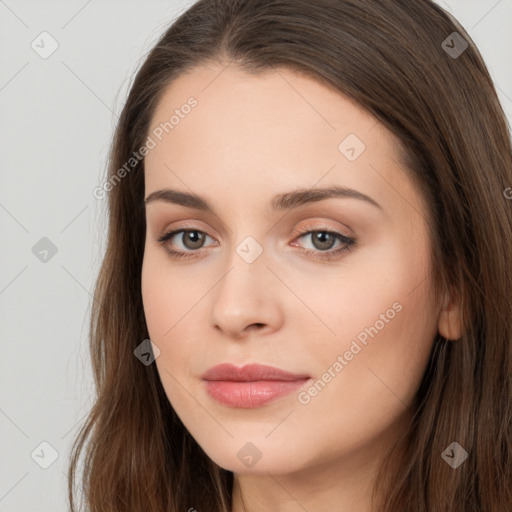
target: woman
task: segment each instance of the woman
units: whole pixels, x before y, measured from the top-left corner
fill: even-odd
[[[80,453],[85,450],[82,498],[90,511],[203,511],[236,512],[320,510],[446,512],[501,512],[512,508],[511,357],[512,231],[512,151],[507,123],[485,64],[467,33],[432,1],[372,0],[199,0],[171,25],[138,71],[115,133],[108,177],[100,192],[108,193],[109,223],[108,245],[96,286],[91,328],[91,352],[98,397],[75,443],[69,470],[69,499],[74,511],[72,488]]]

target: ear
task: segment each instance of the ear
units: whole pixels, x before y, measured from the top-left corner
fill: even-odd
[[[460,301],[451,296],[446,292],[444,296],[438,319],[438,331],[441,336],[449,340],[458,340],[462,335],[462,323],[461,306]]]

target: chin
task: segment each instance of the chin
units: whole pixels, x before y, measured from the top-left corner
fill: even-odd
[[[290,464],[290,454],[278,455],[273,455],[269,457],[264,456],[252,465],[248,462],[240,461],[237,455],[229,457],[224,453],[214,458],[210,456],[216,464],[226,470],[239,474],[265,474],[269,473],[274,475],[283,474],[288,474],[300,470],[301,467]]]
[[[217,443],[213,446],[200,445],[206,454],[219,466],[226,470],[242,474],[285,474],[301,470],[307,464],[307,460],[302,460],[293,443],[274,442],[264,436],[260,438],[253,436],[252,440],[241,440],[239,436],[224,443]]]

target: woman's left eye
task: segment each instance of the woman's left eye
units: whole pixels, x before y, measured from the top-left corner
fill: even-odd
[[[312,236],[311,240],[315,249],[302,249],[306,254],[322,260],[334,259],[346,251],[350,251],[356,243],[355,239],[346,236],[341,233],[324,229],[320,230],[316,229],[301,233],[295,238],[298,239]],[[206,238],[210,238],[207,234],[202,231],[194,229],[183,229],[171,231],[165,234],[158,239],[158,243],[164,247],[170,256],[178,258],[184,258],[197,257],[193,253],[201,249]],[[169,243],[179,233],[183,234],[178,238],[186,249],[176,250],[171,248]],[[332,251],[332,249],[337,240],[341,242],[342,246]]]
[[[354,238],[348,237],[340,233],[324,229],[320,230],[311,230],[301,234],[296,238],[310,237],[314,249],[305,249],[304,252],[308,255],[324,260],[335,259],[345,252],[352,250],[356,242]],[[337,241],[342,245],[335,250],[331,250]]]

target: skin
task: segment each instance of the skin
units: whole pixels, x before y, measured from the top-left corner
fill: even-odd
[[[159,200],[146,204],[147,233],[142,274],[142,295],[150,339],[161,351],[156,363],[167,397],[190,433],[213,461],[236,474],[232,512],[273,510],[279,512],[344,510],[369,512],[376,467],[397,436],[401,435],[411,415],[410,405],[425,370],[437,329],[447,339],[460,337],[459,308],[445,297],[433,297],[426,205],[398,157],[395,138],[377,120],[340,93],[312,79],[284,69],[251,76],[232,65],[207,64],[181,76],[165,91],[150,125],[153,130],[193,95],[199,103],[145,158],[145,197],[160,189],[171,188],[200,195],[214,207],[214,214]],[[301,403],[296,392],[254,409],[231,408],[210,398],[199,375],[222,361],[240,366],[255,362],[310,375],[315,383],[331,368],[332,379],[307,403]],[[271,211],[272,196],[297,189],[314,189],[331,185],[350,187],[373,198],[383,209],[357,198],[330,198],[285,211]],[[384,314],[388,320],[337,373],[331,367],[364,329],[374,325]],[[353,248],[326,262],[315,256],[344,246],[337,238],[331,245],[306,232],[330,230],[357,239]],[[203,244],[179,232],[166,246],[193,254],[191,259],[173,259],[156,240],[171,229],[196,229],[206,234]],[[367,148],[352,162],[337,147],[350,134],[355,134]],[[253,237],[264,252],[250,264],[235,251],[248,235]],[[248,441],[257,447],[262,457],[250,468],[236,454]],[[385,313],[398,303],[401,307],[391,320]]]

